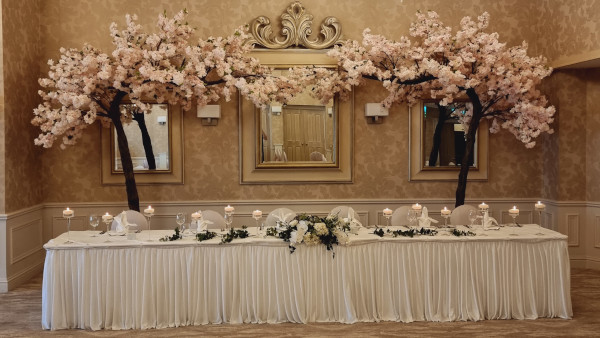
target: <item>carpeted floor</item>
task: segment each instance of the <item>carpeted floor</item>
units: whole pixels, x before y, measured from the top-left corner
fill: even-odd
[[[275,324],[209,325],[156,330],[100,331],[69,330],[53,331],[45,331],[41,329],[41,289],[42,279],[40,275],[21,287],[6,294],[0,294],[0,337],[76,336],[109,337],[183,337],[187,336],[282,337],[316,336],[321,337],[355,337],[418,336],[422,337],[435,336],[537,337],[561,336],[566,337],[600,337],[600,271],[575,269],[572,272],[572,299],[574,316],[572,320],[554,319],[522,320],[496,320],[473,322],[447,322],[443,323],[429,322],[398,323],[392,322],[347,324],[327,323],[295,324]]]

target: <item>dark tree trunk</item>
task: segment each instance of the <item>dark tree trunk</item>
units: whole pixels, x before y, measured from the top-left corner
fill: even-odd
[[[122,125],[121,119],[120,104],[126,93],[119,91],[112,100],[110,107],[109,116],[113,123],[117,134],[117,139],[125,181],[129,209],[140,212],[139,203],[139,198],[136,185],[130,151],[129,150],[127,138]]]
[[[148,169],[152,170],[156,169],[155,157],[153,151],[151,139],[145,122],[145,115],[142,111],[141,113],[135,113],[131,115],[133,115],[133,119],[137,122],[141,132],[143,144],[148,165]]]
[[[429,166],[434,166],[436,165],[440,147],[442,139],[442,131],[446,120],[448,119],[449,115],[448,111],[445,106],[438,105],[439,117],[434,133],[433,138],[433,143],[429,158],[429,163],[428,161]]]
[[[468,174],[470,167],[470,157],[474,150],[474,146],[476,137],[476,133],[481,119],[483,116],[483,108],[478,96],[474,89],[471,88],[467,90],[467,94],[473,106],[473,114],[469,128],[465,135],[466,139],[465,151],[463,155],[461,166],[458,179],[458,184],[456,192],[456,196],[455,207],[457,207],[464,204],[466,192]]]

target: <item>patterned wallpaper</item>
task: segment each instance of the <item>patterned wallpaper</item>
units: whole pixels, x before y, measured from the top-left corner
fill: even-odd
[[[184,117],[185,157],[185,185],[139,186],[140,199],[147,201],[188,200],[288,199],[341,199],[350,196],[361,199],[392,198],[454,198],[455,182],[408,182],[408,115],[406,106],[394,106],[383,124],[367,125],[362,107],[368,102],[376,102],[383,98],[380,85],[375,83],[357,90],[355,105],[354,184],[288,185],[239,185],[237,100],[221,102],[222,118],[217,127],[203,127],[193,111]],[[153,27],[157,15],[165,10],[171,14],[184,7],[190,12],[189,20],[201,36],[230,34],[234,28],[260,15],[266,15],[275,21],[291,1],[261,0],[184,1],[148,0],[138,1],[47,0],[39,2],[40,12],[32,5],[38,2],[28,1],[21,5],[11,2],[11,10],[21,6],[21,15],[40,13],[41,56],[36,59],[41,70],[46,72],[45,60],[57,57],[59,47],[81,47],[84,41],[107,51],[111,49],[107,26],[113,21],[124,24],[124,13],[137,13],[144,27]],[[345,38],[360,39],[363,28],[370,27],[374,33],[380,33],[390,37],[405,35],[416,10],[436,9],[447,23],[456,24],[464,15],[477,15],[484,11],[490,11],[492,21],[490,29],[500,33],[501,39],[513,45],[525,40],[534,41],[539,32],[531,14],[543,0],[525,2],[521,1],[469,0],[461,1],[427,0],[331,1],[303,0],[307,10],[314,15],[317,25],[325,16],[334,15],[342,22]],[[100,129],[97,125],[89,128],[80,143],[63,151],[57,147],[43,151],[41,170],[44,201],[50,202],[126,200],[123,186],[102,186],[100,180]],[[547,138],[542,146],[528,149],[506,132],[490,136],[490,173],[488,182],[469,182],[467,198],[506,197],[524,198],[540,196],[548,167],[546,158],[542,164],[542,154],[553,153],[553,142],[576,143],[567,140]],[[23,141],[26,157],[39,153],[30,146],[35,135],[10,138],[11,146]],[[36,33],[27,34],[16,32],[14,39],[26,48],[34,49]],[[22,197],[10,195],[18,200],[36,201],[38,191],[30,188]],[[580,190],[561,187],[563,197],[579,199]],[[561,129],[577,134],[577,120],[567,126]],[[28,122],[31,116],[31,108],[23,109],[23,122]],[[581,94],[573,93],[573,101],[586,102]],[[26,58],[14,61],[19,65],[30,61]],[[21,175],[14,170],[7,181]],[[35,168],[37,162],[28,159],[26,163]],[[38,84],[27,73],[28,83]],[[559,98],[566,100],[570,96],[564,93]],[[26,55],[34,55],[38,50],[30,50]],[[532,49],[542,48],[533,42]],[[28,174],[36,171],[30,167]]]
[[[42,150],[33,144],[33,139],[37,136],[38,132],[30,123],[33,108],[39,104],[37,78],[39,77],[38,66],[40,58],[40,40],[38,23],[41,11],[39,0],[25,0],[21,1],[2,1],[3,60],[3,84],[6,91],[4,98],[4,112],[5,154],[4,158],[5,172],[4,182],[6,198],[4,205],[6,213],[31,206],[42,202],[42,189],[40,172],[42,168],[40,161]]]
[[[587,192],[586,201],[600,201],[600,163],[599,159],[600,155],[600,69],[597,68],[586,72],[586,78],[587,82],[586,93],[586,149],[586,182]]]

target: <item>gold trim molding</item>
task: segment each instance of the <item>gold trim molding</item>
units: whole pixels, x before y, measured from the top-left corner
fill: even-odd
[[[260,16],[253,21],[250,26],[250,33],[252,36],[247,43],[253,44],[271,49],[284,49],[292,46],[303,47],[310,49],[322,49],[330,47],[338,42],[341,36],[341,24],[337,18],[330,16],[325,18],[321,26],[320,34],[316,38],[311,40],[313,15],[307,13],[304,6],[298,1],[294,1],[281,16],[281,23],[282,25],[281,36],[274,36],[270,19],[265,16]]]

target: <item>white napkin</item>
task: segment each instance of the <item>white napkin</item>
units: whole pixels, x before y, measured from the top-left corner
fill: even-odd
[[[498,222],[492,217],[491,218],[486,210],[483,216],[483,227],[486,228],[492,227],[494,225],[498,226]]]
[[[113,219],[116,224],[115,231],[116,232],[125,232],[127,229],[128,224],[127,221],[126,212],[124,211],[118,215]]]
[[[438,221],[428,216],[428,212],[427,207],[423,206],[422,209],[421,215],[418,219],[419,228],[420,227],[425,228],[430,226],[432,222],[434,223],[438,223]]]
[[[205,220],[201,217],[197,222],[197,232],[206,231],[208,227],[208,224],[213,224],[213,222],[208,220]]]
[[[350,233],[354,234],[358,234],[359,231],[362,226],[361,222],[357,219],[354,216],[354,210],[351,208],[349,208],[348,213],[348,218],[345,218],[342,220],[350,226]]]

